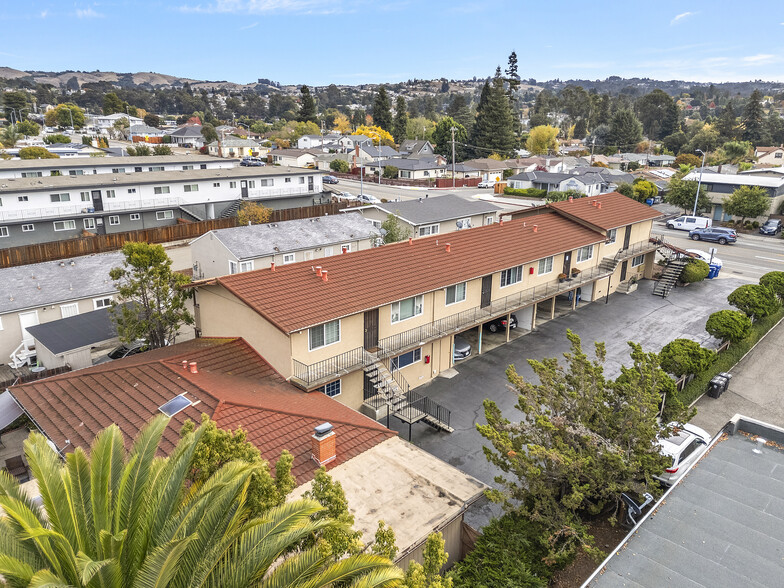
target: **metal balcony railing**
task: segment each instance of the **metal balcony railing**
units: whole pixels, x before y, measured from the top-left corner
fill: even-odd
[[[361,368],[374,362],[376,358],[362,347],[360,347],[312,364],[305,364],[297,360],[293,360],[293,377],[309,387],[318,382],[326,383],[333,379]]]

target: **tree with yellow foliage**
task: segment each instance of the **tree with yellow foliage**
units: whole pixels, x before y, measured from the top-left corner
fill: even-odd
[[[559,129],[550,125],[543,125],[532,128],[526,143],[526,149],[533,154],[546,154],[550,151],[557,152],[559,144],[556,138],[559,132]]]
[[[335,117],[334,122],[334,127],[338,132],[342,134],[346,134],[350,133],[351,129],[351,123],[347,116],[341,113]]]
[[[392,135],[388,132],[377,126],[361,125],[356,129],[355,133],[367,136],[373,140],[374,145],[393,145],[394,141]]]
[[[237,213],[238,223],[239,225],[262,224],[269,222],[271,215],[272,209],[255,202],[249,201],[245,201],[241,205]]]

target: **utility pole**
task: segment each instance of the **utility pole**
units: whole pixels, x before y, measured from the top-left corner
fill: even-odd
[[[456,186],[455,173],[455,133],[456,129],[453,125],[451,128],[452,148],[452,178],[453,190]]]
[[[593,137],[592,140],[591,153],[591,157],[590,162],[591,166],[593,165],[594,161],[594,155],[595,141],[595,137]]]

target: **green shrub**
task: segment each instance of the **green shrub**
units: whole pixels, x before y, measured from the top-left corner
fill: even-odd
[[[730,294],[727,299],[730,304],[746,314],[750,318],[755,321],[775,313],[780,308],[780,304],[773,290],[764,285],[747,284],[739,287]]]
[[[714,351],[703,348],[696,341],[681,338],[672,341],[663,347],[659,355],[661,368],[667,372],[678,377],[689,374],[695,374],[707,368],[713,360],[715,355]]]
[[[760,225],[761,224],[757,221],[753,221],[752,223],[752,227],[755,229],[758,229]]]
[[[743,312],[735,310],[721,310],[710,315],[709,319],[706,323],[706,331],[714,337],[723,341],[729,341],[732,343],[736,343],[748,337],[751,332],[752,324],[751,320]]]
[[[504,188],[504,195],[518,196],[529,198],[545,198],[547,195],[547,191],[545,190],[531,188],[525,189],[515,189],[508,187]]]
[[[384,169],[383,173],[383,177],[389,179],[394,179],[398,177],[399,169],[397,166],[387,165]]]
[[[760,284],[767,287],[773,291],[779,299],[784,301],[784,272],[776,271],[765,273],[759,280]]]
[[[567,564],[571,560],[566,560],[553,567],[548,566],[543,562],[548,552],[546,545],[547,537],[542,527],[515,513],[508,513],[500,518],[494,519],[486,526],[473,551],[453,568],[454,588],[546,588],[553,573]]]
[[[348,162],[341,159],[334,159],[330,164],[330,170],[340,173],[348,173],[350,169]]]
[[[702,281],[708,276],[710,269],[709,264],[700,259],[693,258],[689,260],[682,273],[680,279],[684,283],[692,283]]]

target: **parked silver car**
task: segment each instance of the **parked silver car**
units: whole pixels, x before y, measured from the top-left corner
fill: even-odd
[[[453,361],[459,361],[468,357],[471,355],[471,346],[469,342],[459,335],[454,336]]]
[[[672,463],[661,476],[656,476],[656,479],[666,486],[672,486],[681,477],[691,464],[697,461],[705,452],[711,440],[711,436],[704,430],[696,426],[689,424],[680,425],[676,423],[671,423],[672,433],[668,438],[659,440],[660,452],[664,455],[672,458]]]

